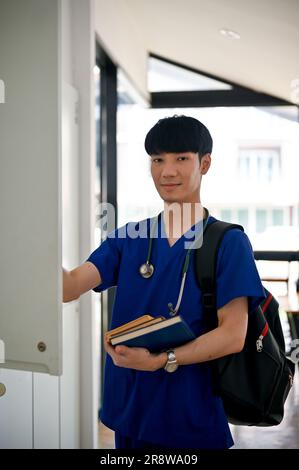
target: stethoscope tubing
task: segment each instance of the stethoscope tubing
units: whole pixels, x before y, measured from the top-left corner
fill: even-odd
[[[194,245],[198,242],[199,238],[203,235],[208,223],[210,215],[208,210],[206,209],[207,213],[207,217],[204,221],[202,230],[200,233],[188,249],[185,259],[182,272],[182,278],[178,297],[176,306],[174,309],[172,303],[168,303],[169,312],[171,316],[175,316],[179,309],[181,302],[184,290],[186,278],[189,266],[190,256],[191,250],[194,249]],[[160,213],[155,219],[151,227],[149,244],[146,262],[141,265],[139,269],[141,276],[147,279],[152,276],[154,271],[154,267],[150,261],[151,257],[152,250],[153,236],[156,230],[158,224],[159,218],[162,213]]]

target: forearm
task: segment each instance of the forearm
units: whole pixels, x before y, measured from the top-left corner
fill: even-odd
[[[210,332],[199,337],[183,346],[174,349],[178,364],[185,365],[207,361],[229,354],[240,351],[242,348],[240,337],[232,334],[228,328],[219,327]],[[155,371],[164,367],[167,361],[167,352],[162,352],[158,354],[150,353],[146,348],[140,348],[128,347],[123,345],[119,345],[114,348],[106,339],[105,342],[105,348],[112,358],[115,365],[144,371]]]
[[[75,281],[70,272],[62,268],[63,274],[63,302],[69,302],[78,298],[78,295],[76,291]]]
[[[198,363],[212,360],[223,356],[241,351],[243,347],[243,339],[236,333],[224,327],[217,327],[217,328],[207,333],[200,336],[194,340],[182,346],[175,348],[174,351],[179,365],[185,365]]]
[[[220,357],[239,352],[243,349],[247,330],[248,318],[248,301],[247,297],[239,297],[232,300],[222,307],[217,311],[218,321],[218,327],[200,336],[194,340],[180,347],[173,348],[179,365],[185,365],[198,363],[212,360]],[[156,367],[161,368],[165,366],[167,359],[165,351],[156,357]]]

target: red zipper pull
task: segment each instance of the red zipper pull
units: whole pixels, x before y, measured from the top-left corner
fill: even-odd
[[[257,340],[256,343],[257,352],[261,352],[263,348],[263,339],[266,335],[268,333],[268,329],[269,329],[268,323],[266,323],[263,329],[261,334]]]

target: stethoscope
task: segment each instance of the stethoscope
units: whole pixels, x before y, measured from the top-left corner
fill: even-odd
[[[168,303],[169,313],[171,316],[175,316],[179,309],[181,302],[185,284],[186,277],[189,266],[190,258],[190,254],[192,249],[204,232],[208,223],[210,215],[209,216],[209,211],[205,208],[207,213],[207,217],[204,221],[203,225],[202,230],[188,249],[183,266],[182,277],[179,294],[176,306],[174,309],[172,303]],[[146,279],[150,278],[154,272],[154,267],[150,260],[151,259],[152,247],[153,236],[156,230],[161,212],[154,220],[151,227],[150,234],[149,244],[146,262],[141,265],[139,269],[139,272],[142,277]]]

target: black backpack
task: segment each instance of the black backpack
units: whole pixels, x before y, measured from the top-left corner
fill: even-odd
[[[284,413],[284,404],[293,383],[295,364],[285,355],[285,343],[279,316],[279,304],[269,291],[265,290],[267,297],[248,317],[248,325],[244,348],[241,352],[225,356],[216,360],[210,361],[213,374],[215,392],[221,396],[226,414],[230,423],[241,425],[269,426],[277,425],[282,421]],[[195,251],[195,269],[197,281],[202,292],[204,314],[208,330],[216,328],[218,323],[216,304],[216,267],[218,250],[224,234],[229,230],[236,228],[244,231],[242,226],[219,221],[215,221],[205,227],[202,247]]]

